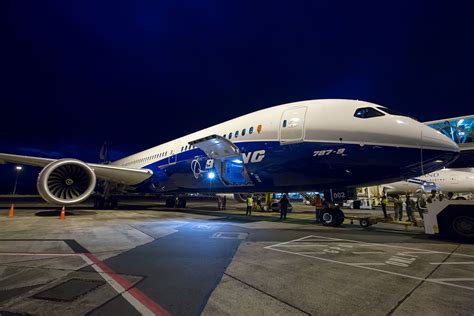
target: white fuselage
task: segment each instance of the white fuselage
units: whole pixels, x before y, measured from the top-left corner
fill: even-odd
[[[368,107],[381,107],[376,104],[363,101],[336,99],[325,99],[297,102],[275,106],[258,111],[218,124],[113,162],[112,165],[134,168],[143,168],[155,162],[165,159],[173,158],[174,155],[191,150],[189,142],[214,134],[224,136],[234,143],[257,142],[272,142],[289,143],[308,142],[350,144],[412,148],[459,151],[456,144],[440,133],[409,117],[403,116],[388,115],[367,119],[354,118],[354,111],[359,108]],[[282,122],[287,115],[287,129],[282,128]],[[301,124],[302,131],[299,135],[299,124]],[[291,128],[296,131],[292,135]],[[241,136],[245,128],[246,134]],[[254,129],[250,135],[250,128]]]
[[[386,192],[399,193],[407,192],[412,193],[420,189],[426,192],[430,192],[433,188],[444,193],[452,192],[455,193],[469,193],[474,192],[474,172],[462,171],[452,169],[443,169],[412,179],[381,185]]]

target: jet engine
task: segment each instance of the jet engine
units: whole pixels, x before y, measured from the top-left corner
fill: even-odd
[[[82,161],[74,159],[61,159],[51,163],[45,167],[40,173],[37,180],[37,190],[42,198],[49,203],[63,206],[75,204],[79,203],[87,199],[94,191],[96,184],[96,176],[92,168]]]

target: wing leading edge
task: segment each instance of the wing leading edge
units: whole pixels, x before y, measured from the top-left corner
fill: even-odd
[[[85,163],[93,169],[97,177],[98,178],[109,181],[127,185],[135,185],[140,183],[151,177],[153,174],[152,170],[146,169],[135,169],[109,165],[105,165],[90,163]],[[58,160],[56,159],[18,155],[0,153],[0,164],[11,163],[15,163],[39,167],[44,167]]]

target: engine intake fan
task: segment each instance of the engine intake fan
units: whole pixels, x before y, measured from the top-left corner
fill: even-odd
[[[96,176],[92,168],[82,161],[74,159],[61,159],[47,165],[41,172],[38,177],[37,184],[38,191],[42,198],[49,203],[63,206],[75,204],[79,203],[87,199],[94,191],[96,184]]]

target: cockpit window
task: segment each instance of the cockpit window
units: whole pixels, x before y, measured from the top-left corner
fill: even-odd
[[[419,121],[415,118],[410,116],[399,112],[392,109],[391,109],[384,107],[378,107],[376,108],[388,114],[393,115],[400,116],[409,117],[413,119]]]
[[[375,109],[370,107],[365,107],[367,108],[360,108],[355,111],[354,116],[360,118],[364,119],[369,118],[381,116],[384,116],[385,114]]]

